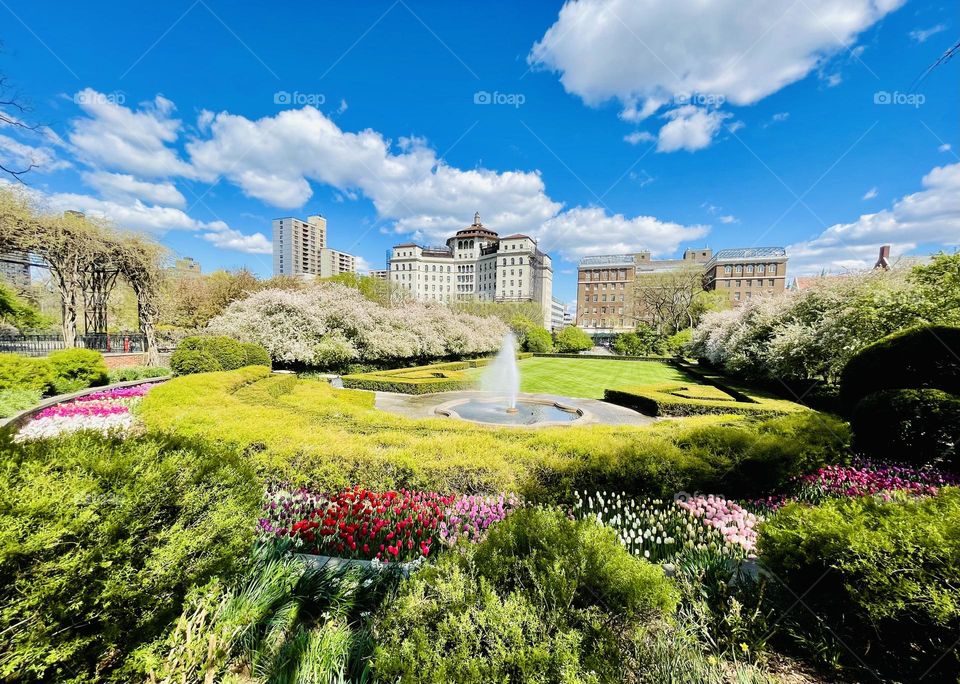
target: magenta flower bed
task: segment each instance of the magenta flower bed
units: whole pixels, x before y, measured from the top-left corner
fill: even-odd
[[[802,477],[800,481],[800,491],[797,498],[804,499],[822,496],[860,496],[892,491],[902,491],[915,495],[934,495],[944,486],[956,485],[960,480],[955,476],[933,469],[921,470],[905,467],[872,464],[865,461],[849,467],[841,466],[827,466],[819,469],[816,473]]]
[[[78,403],[141,398],[159,383],[146,383],[134,386],[110,389],[89,394],[78,398],[74,401]]]

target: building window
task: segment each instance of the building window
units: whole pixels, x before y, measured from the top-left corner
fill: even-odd
[[[741,297],[741,293],[739,292],[735,292],[734,295],[734,299],[738,301],[739,301]]]
[[[776,274],[777,270],[777,268],[776,264],[770,264],[768,268],[769,273],[772,275],[772,274]]]
[[[732,267],[729,265],[728,265],[724,267],[724,273],[729,275],[730,274],[732,273]]]
[[[762,275],[764,272],[765,268],[763,264],[761,264],[757,266],[757,273]]]

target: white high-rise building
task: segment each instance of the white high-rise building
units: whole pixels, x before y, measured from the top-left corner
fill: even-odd
[[[326,219],[320,215],[311,215],[304,221],[291,217],[274,219],[272,223],[273,231],[273,265],[274,275],[331,277],[346,272],[356,272],[356,259],[353,255],[327,247],[327,228]]]
[[[416,299],[446,302],[470,299],[484,301],[532,301],[539,304],[544,314],[543,325],[549,329],[551,325],[552,301],[552,262],[550,256],[540,251],[535,240],[527,235],[517,234],[501,238],[498,234],[483,225],[478,212],[474,218],[474,223],[448,239],[445,246],[424,246],[413,243],[403,243],[392,248],[389,266],[390,282],[411,292]]]

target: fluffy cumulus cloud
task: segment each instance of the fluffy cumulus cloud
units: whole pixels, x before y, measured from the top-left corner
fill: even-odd
[[[272,242],[263,234],[259,232],[247,235],[216,223],[207,227],[211,229],[202,234],[202,238],[220,248],[252,254],[272,254]]]
[[[863,215],[853,222],[831,226],[814,239],[789,246],[790,269],[793,274],[816,273],[824,269],[836,271],[869,267],[874,263],[881,245],[891,244],[894,253],[904,253],[925,244],[960,245],[960,163],[933,168],[922,180],[923,190],[905,196],[895,202],[891,208],[876,213]]]
[[[653,115],[661,106],[693,94],[705,95],[714,106],[726,101],[736,105],[750,105],[811,73],[837,52],[852,45],[858,34],[901,5],[905,0],[724,0],[706,3],[696,0],[566,0],[555,23],[533,47],[527,61],[558,73],[565,89],[593,107],[614,99],[622,105],[621,118],[634,122]]]
[[[182,207],[187,201],[172,182],[163,182],[155,183],[141,180],[129,174],[120,174],[101,171],[83,172],[81,176],[86,184],[96,190],[105,198],[123,202],[142,200],[156,204]]]
[[[656,255],[665,255],[674,252],[681,243],[704,237],[709,231],[709,225],[686,225],[665,221],[649,216],[627,218],[620,214],[610,215],[600,208],[592,207],[584,208],[578,207],[562,213],[545,224],[539,234],[541,246],[548,251],[555,251],[570,260],[589,255],[627,253],[648,249]],[[604,236],[601,242],[598,236]]]
[[[691,105],[687,105],[666,112],[664,116],[668,121],[659,131],[657,148],[659,152],[671,152],[679,150],[695,151],[709,146],[715,134],[719,131],[724,119],[732,115],[722,112],[709,110]]]
[[[9,136],[0,134],[0,162],[5,167],[18,172],[29,168],[33,171],[44,173],[63,169],[71,166],[70,162],[59,157],[53,147],[45,144],[33,145],[20,141]]]

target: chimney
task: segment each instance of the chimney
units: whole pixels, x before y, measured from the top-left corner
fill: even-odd
[[[883,245],[880,249],[879,256],[874,268],[887,270],[889,267],[890,245]]]

